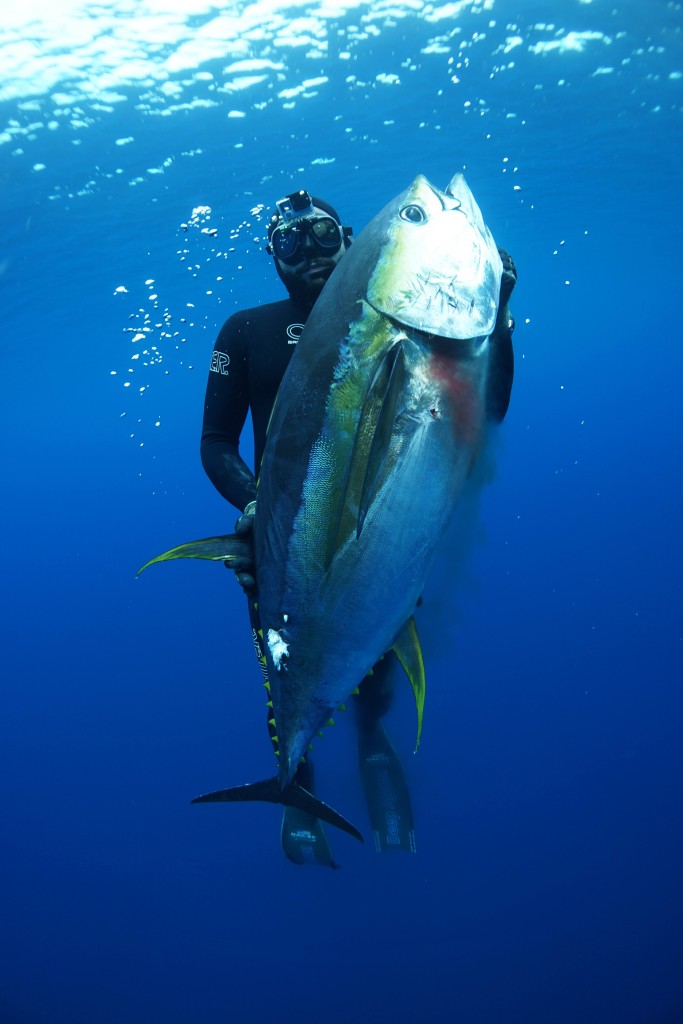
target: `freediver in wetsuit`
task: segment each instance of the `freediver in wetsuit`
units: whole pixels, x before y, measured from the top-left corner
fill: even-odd
[[[257,490],[256,481],[264,450],[267,427],[279,385],[311,310],[324,285],[351,242],[351,228],[344,227],[334,207],[302,190],[279,201],[268,225],[267,252],[273,256],[275,267],[290,296],[284,299],[233,314],[221,328],[213,350],[207,384],[200,454],[204,469],[219,493],[242,513],[235,531],[249,537],[253,526]],[[394,654],[389,652],[361,684],[354,702],[360,772],[377,850],[415,850],[412,810],[404,771],[380,721],[391,703]],[[285,806],[280,837],[285,855],[295,863],[316,863],[336,867],[321,821],[300,810]],[[516,279],[510,258],[503,281],[511,281],[505,300],[501,291],[499,345],[504,367],[503,386],[490,402],[491,419],[502,419],[507,408],[512,377],[511,321],[507,312],[507,299]],[[247,595],[255,648],[263,668],[266,659],[260,642],[254,566],[247,560],[235,567],[237,579]],[[240,437],[250,410],[254,437],[254,472],[246,465],[239,452]],[[313,792],[313,767],[310,756],[300,765],[295,778],[306,789]]]

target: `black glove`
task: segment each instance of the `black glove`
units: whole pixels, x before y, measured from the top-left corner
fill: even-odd
[[[237,580],[247,597],[254,597],[256,592],[255,569],[253,550],[253,529],[256,506],[256,501],[251,501],[246,506],[243,514],[237,521],[235,525],[235,534],[249,542],[250,555],[235,559],[225,563],[226,567],[232,569],[235,573]]]

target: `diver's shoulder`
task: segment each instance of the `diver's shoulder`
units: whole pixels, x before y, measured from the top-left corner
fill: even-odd
[[[291,317],[298,309],[291,299],[287,298],[236,311],[224,322],[223,329],[240,330],[252,328],[267,324],[276,320],[285,320]]]

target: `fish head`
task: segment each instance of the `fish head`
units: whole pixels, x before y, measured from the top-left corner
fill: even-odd
[[[492,235],[462,174],[457,173],[443,192],[421,175],[379,215],[385,237],[376,266],[368,283],[367,300],[376,310],[402,325],[428,334],[455,339],[486,337],[494,329],[500,293],[502,263]]]

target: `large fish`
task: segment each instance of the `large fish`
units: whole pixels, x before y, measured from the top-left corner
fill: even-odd
[[[277,740],[279,771],[272,779],[199,797],[198,801],[259,799],[294,804],[358,836],[345,819],[297,785],[293,775],[315,736],[385,652],[394,647],[412,682],[418,707],[418,740],[424,695],[422,659],[412,614],[465,482],[485,442],[492,367],[490,339],[498,314],[502,269],[499,253],[464,177],[457,173],[443,192],[420,176],[369,223],[331,276],[313,310],[280,387],[270,423],[259,480],[254,535],[258,603]],[[178,548],[162,557],[222,557],[238,551],[234,539],[215,539]]]

